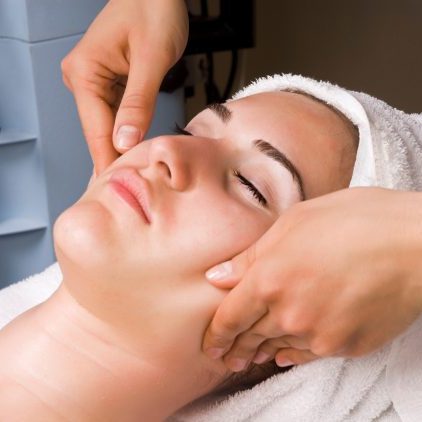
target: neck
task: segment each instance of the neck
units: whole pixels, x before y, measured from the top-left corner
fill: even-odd
[[[183,339],[190,327],[183,320],[180,324],[176,314],[167,313],[168,323],[163,325],[163,319],[156,315],[157,324],[151,319],[139,319],[130,336],[128,331],[120,330],[117,324],[95,316],[78,303],[66,287],[65,282],[51,298],[10,325],[10,334],[14,324],[21,344],[13,348],[13,339],[7,343],[11,347],[10,354],[16,364],[10,375],[15,381],[26,386],[51,407],[73,420],[138,420],[161,421],[190,401],[208,392],[221,381],[225,374],[221,366],[208,360],[200,351],[200,340],[191,344]],[[200,327],[199,340],[205,327]],[[22,345],[22,338],[26,338],[26,344]],[[191,318],[191,325],[196,323]]]

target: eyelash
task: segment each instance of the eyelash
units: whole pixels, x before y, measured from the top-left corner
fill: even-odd
[[[233,170],[233,172],[234,176],[238,179],[240,183],[247,187],[254,197],[259,203],[265,207],[266,207],[268,203],[266,199],[256,187],[238,171],[237,170]]]
[[[254,197],[259,203],[265,207],[269,204],[266,199],[256,187],[237,170],[233,170],[233,174],[238,180],[242,185],[246,186],[248,190],[252,193]],[[193,136],[192,134],[179,126],[177,122],[174,122],[173,132],[179,135]]]
[[[175,122],[173,128],[173,132],[176,134],[181,135],[192,136],[192,133],[189,132],[179,126],[177,122]]]

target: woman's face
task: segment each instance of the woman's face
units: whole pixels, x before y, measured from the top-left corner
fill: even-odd
[[[353,168],[354,156],[348,158],[352,150],[353,139],[344,122],[337,114],[325,106],[300,94],[280,92],[259,94],[206,109],[195,117],[185,128],[191,134],[162,136],[142,143],[115,161],[88,189],[78,202],[61,215],[55,226],[55,238],[58,255],[78,264],[79,268],[95,271],[96,276],[119,281],[198,279],[209,268],[236,255],[258,239],[286,209],[302,199],[315,197],[348,186]]]

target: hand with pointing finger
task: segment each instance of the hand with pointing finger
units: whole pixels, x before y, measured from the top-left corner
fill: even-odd
[[[230,369],[237,371],[244,369],[251,362],[261,363],[274,358],[280,366],[301,363],[323,356],[358,356],[374,351],[403,331],[422,312],[422,239],[421,235],[422,207],[422,193],[402,192],[378,188],[351,188],[294,205],[272,226],[256,244],[230,261],[208,271],[207,277],[214,286],[231,290],[220,305],[205,335],[203,349],[213,358],[222,357]],[[407,218],[403,219],[404,209]]]
[[[81,40],[62,62],[63,80],[75,98],[84,133],[94,162],[95,171],[98,175],[117,157],[141,141],[148,129],[152,118],[156,99],[162,80],[167,72],[181,56],[186,45],[188,33],[188,22],[186,6],[184,0],[110,0],[91,25]]]

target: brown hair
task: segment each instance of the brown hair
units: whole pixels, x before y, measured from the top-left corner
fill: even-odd
[[[276,374],[288,371],[292,367],[278,367],[274,360],[272,360],[263,364],[251,364],[243,371],[230,374],[227,379],[226,379],[213,390],[212,394],[223,395],[232,394],[249,389],[270,377]]]

